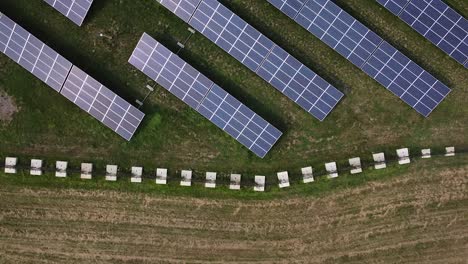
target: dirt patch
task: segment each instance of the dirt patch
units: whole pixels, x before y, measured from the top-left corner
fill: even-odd
[[[0,87],[0,125],[10,123],[13,119],[14,114],[19,111],[19,109],[14,100],[14,99],[3,91],[2,91]]]

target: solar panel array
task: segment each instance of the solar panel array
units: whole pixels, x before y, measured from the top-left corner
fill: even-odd
[[[67,79],[61,91],[61,94],[98,120],[127,140],[130,140],[145,115],[136,108],[94,79],[77,67],[73,66]]]
[[[92,4],[93,0],[43,0],[79,26],[81,26]]]
[[[409,25],[419,33],[460,63],[468,68],[468,20],[463,17],[441,0],[376,0],[382,5]]]
[[[59,91],[63,84],[72,65],[70,62],[39,40],[6,16],[0,13],[0,50],[6,55],[55,90]]]
[[[0,13],[0,50],[5,54],[52,88],[67,98],[120,135],[129,141],[143,118],[144,114],[75,66],[70,62],[42,42],[6,16]]]
[[[324,120],[343,96],[342,93],[258,31],[217,1],[213,0],[157,0],[164,6],[174,13],[224,50],[257,74],[281,92],[319,120]]]
[[[205,117],[234,138],[250,150],[260,157],[264,157],[282,134],[281,132],[221,88],[151,37],[145,33],[141,38],[129,60],[130,63],[145,74]]]
[[[421,114],[427,117],[448,94],[450,89],[373,32],[331,1],[327,0],[267,0],[273,5],[279,9],[339,53],[361,69]]]

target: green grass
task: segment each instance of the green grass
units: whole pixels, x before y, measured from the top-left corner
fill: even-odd
[[[35,156],[52,162],[56,159],[66,159],[77,165],[81,162],[91,161],[101,167],[106,163],[116,163],[125,168],[135,165],[149,167],[167,167],[170,171],[191,168],[201,171],[235,172],[252,175],[260,173],[273,178],[276,171],[287,170],[297,174],[302,166],[322,164],[331,160],[345,161],[349,157],[359,156],[368,160],[372,151],[385,151],[391,155],[397,147],[406,146],[414,149],[422,147],[441,148],[450,144],[462,149],[468,147],[468,108],[466,103],[468,71],[372,0],[336,1],[339,5],[363,22],[452,88],[452,92],[428,119],[424,118],[342,57],[264,1],[235,0],[222,2],[344,93],[345,97],[324,122],[319,122],[200,34],[195,34],[180,56],[285,133],[264,160],[258,158],[237,142],[159,86],[145,106],[146,119],[131,142],[125,141],[32,76],[5,56],[0,55],[0,87],[13,97],[21,109],[9,125],[0,125],[0,156],[13,155],[26,159]],[[0,2],[0,10],[108,87],[131,102],[146,95],[145,86],[149,81],[127,61],[141,34],[147,32],[167,47],[176,50],[176,42],[187,38],[186,24],[153,0],[135,1],[103,0],[95,2],[82,28],[76,26],[42,1],[6,0]],[[468,15],[468,5],[463,0],[446,1],[464,15]],[[98,38],[100,32],[112,36],[112,40]]]
[[[93,172],[93,179],[89,180],[80,179],[78,173],[69,173],[68,178],[57,178],[51,173],[46,173],[41,176],[35,176],[29,175],[29,171],[20,171],[16,174],[8,174],[0,173],[0,182],[2,186],[14,188],[22,186],[34,188],[99,190],[99,189],[153,194],[159,196],[184,196],[204,198],[219,198],[226,199],[231,198],[252,200],[258,200],[299,196],[304,197],[310,196],[317,197],[336,191],[361,186],[368,181],[383,181],[391,179],[410,171],[415,171],[414,167],[423,167],[434,171],[449,168],[456,168],[466,165],[466,155],[452,157],[434,157],[430,159],[416,159],[409,165],[388,164],[386,169],[376,170],[372,168],[365,168],[363,173],[352,175],[348,173],[340,173],[339,178],[329,179],[324,176],[315,177],[315,182],[307,184],[302,183],[298,174],[290,175],[291,181],[291,187],[284,189],[279,189],[273,179],[267,180],[267,186],[265,192],[253,192],[253,175],[243,175],[242,182],[242,191],[236,191],[228,189],[228,180],[221,175],[217,180],[217,187],[213,189],[204,188],[204,179],[201,174],[195,174],[191,187],[179,187],[180,176],[176,175],[169,175],[168,185],[156,185],[153,177],[144,179],[142,183],[131,183],[129,178],[120,176],[116,182],[104,181],[104,171],[98,169]]]

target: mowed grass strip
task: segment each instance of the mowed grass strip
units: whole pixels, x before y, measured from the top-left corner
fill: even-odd
[[[172,170],[189,169],[273,175],[276,171],[285,170],[298,171],[300,167],[358,156],[367,157],[373,151],[386,151],[392,154],[397,147],[406,146],[412,148],[427,146],[440,148],[446,145],[455,145],[460,148],[467,147],[468,110],[466,106],[468,75],[466,70],[372,0],[337,1],[339,5],[384,37],[451,87],[453,91],[428,119],[424,118],[342,57],[266,2],[261,0],[249,1],[234,0],[222,2],[347,95],[324,122],[319,122],[200,34],[195,35],[181,54],[183,58],[284,132],[284,136],[265,159],[260,159],[205,119],[159,86],[143,109],[148,116],[131,142],[125,141],[62,97],[51,90],[5,56],[0,56],[0,88],[13,97],[21,110],[8,125],[0,125],[0,156],[14,155],[29,159],[32,155],[42,157],[51,162],[55,159],[68,159],[73,162],[92,161],[97,164],[114,163],[124,166],[166,167]],[[6,0],[0,3],[0,10],[30,31],[91,75],[129,101],[142,98],[146,92],[144,86],[149,83],[145,76],[126,62],[142,33],[147,32],[172,50],[176,50],[176,42],[187,38],[187,25],[155,1],[125,1],[109,0],[95,1],[83,27],[77,27],[56,11],[40,1]],[[464,15],[467,8],[463,1],[448,1]],[[98,37],[101,32],[113,39]]]
[[[429,159],[412,159],[412,163],[407,165],[400,165],[395,162],[387,163],[387,168],[378,170],[371,167],[363,167],[363,172],[358,174],[350,174],[349,171],[340,170],[338,178],[329,179],[325,170],[315,169],[314,182],[304,185],[301,174],[293,172],[289,172],[290,187],[282,189],[278,188],[278,181],[275,174],[267,175],[265,192],[257,192],[253,191],[255,174],[243,174],[241,180],[241,190],[229,190],[230,179],[228,174],[218,173],[216,181],[216,188],[212,189],[204,187],[206,180],[204,171],[193,171],[190,187],[180,186],[180,171],[169,171],[166,185],[155,184],[155,172],[147,169],[141,183],[131,183],[130,179],[129,168],[120,168],[115,182],[105,180],[105,167],[94,167],[92,180],[81,179],[79,172],[69,170],[66,178],[56,178],[51,164],[47,164],[47,167],[43,167],[43,175],[39,176],[30,175],[29,169],[24,166],[22,169],[18,168],[18,174],[5,174],[0,171],[0,184],[9,186],[58,189],[77,189],[93,191],[98,190],[107,190],[156,195],[170,196],[178,196],[221,199],[266,200],[277,198],[312,197],[320,197],[338,191],[361,186],[368,182],[387,180],[391,179],[421,166],[436,168],[442,164],[445,168],[450,165],[456,167],[466,165],[466,154],[453,157],[433,157]]]

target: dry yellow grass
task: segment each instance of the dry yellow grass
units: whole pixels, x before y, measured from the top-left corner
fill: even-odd
[[[87,191],[72,189],[62,189],[56,190],[15,186],[0,184],[0,263],[468,263],[468,164],[449,169],[443,166],[437,169],[432,165],[434,161],[417,162],[403,175],[318,197],[301,198],[297,196],[267,201],[245,201],[230,199],[203,199],[168,197],[146,194],[105,191]]]

